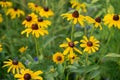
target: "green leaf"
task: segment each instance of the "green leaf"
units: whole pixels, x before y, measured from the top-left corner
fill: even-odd
[[[83,35],[83,32],[79,31],[77,32],[75,32],[74,35],[75,38],[80,37]]]
[[[100,69],[99,68],[99,66],[97,65],[89,65],[91,66],[81,67],[78,69],[71,70],[71,72],[74,72],[82,74],[82,73],[86,73],[96,70]]]
[[[120,57],[120,54],[114,53],[110,53],[104,56],[105,57]]]
[[[63,73],[64,72],[64,68],[62,64],[58,64],[58,73]]]
[[[46,80],[54,80],[54,78],[53,74],[48,74],[45,76]]]
[[[31,55],[27,54],[26,56],[28,60],[33,61],[34,61]]]
[[[100,0],[92,0],[91,4],[92,3],[93,4],[99,1]]]
[[[90,74],[90,79],[93,79],[100,75],[100,71],[98,70],[96,70]]]

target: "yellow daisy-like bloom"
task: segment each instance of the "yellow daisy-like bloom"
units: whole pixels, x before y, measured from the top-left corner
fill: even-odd
[[[3,67],[9,66],[9,69],[7,70],[8,74],[12,69],[12,73],[15,74],[16,71],[18,74],[20,69],[24,69],[25,68],[23,64],[20,62],[19,62],[15,59],[12,60],[10,59],[7,61],[2,62],[4,63],[4,66]]]
[[[56,64],[60,63],[60,64],[64,62],[64,57],[62,53],[60,52],[56,52],[53,56],[53,60]]]
[[[22,24],[26,26],[24,27],[31,27],[32,25],[33,24],[37,22],[37,15],[33,13],[29,14],[26,18],[27,19],[23,21]]]
[[[72,65],[77,59],[77,55],[74,53],[72,53],[68,55],[68,58],[70,61]]]
[[[97,47],[101,46],[98,44],[100,43],[96,38],[95,40],[94,36],[91,36],[89,40],[86,36],[83,36],[83,40],[80,40],[80,42],[83,42],[79,45],[84,48],[85,48],[84,51],[84,52],[88,52],[90,55],[90,53],[98,51],[100,49]]]
[[[2,49],[2,44],[0,44],[0,52],[2,52],[3,48]]]
[[[84,18],[88,21],[87,22],[91,24],[91,23],[94,24],[94,27],[98,28],[99,26],[101,31],[102,29],[101,23],[101,19],[102,18],[98,17],[94,19],[88,16],[87,16]]]
[[[49,28],[47,27],[51,25],[51,22],[48,20],[43,20],[43,18],[39,17],[37,22],[38,26],[40,26],[42,28]]]
[[[20,48],[19,51],[21,53],[23,53],[27,50],[28,46],[24,47],[24,46]]]
[[[40,76],[39,75],[44,73],[40,70],[39,70],[35,72],[31,71],[33,70],[25,69],[21,69],[19,74],[15,74],[15,76],[14,77],[20,80],[42,80],[44,79]]]
[[[0,24],[3,20],[2,15],[0,13]]]
[[[24,11],[21,10],[16,8],[12,8],[8,9],[8,11],[6,13],[6,15],[10,15],[11,17],[11,19],[13,19],[17,17],[19,18],[22,14],[24,16],[25,15]]]
[[[67,43],[60,44],[60,47],[66,48],[63,53],[65,55],[66,55],[70,52],[71,55],[73,53],[73,49],[74,50],[79,53],[82,54],[82,52],[74,46],[76,46],[77,43],[78,45],[78,41],[76,41],[72,42],[69,38],[66,38],[67,42]]]
[[[47,7],[45,7],[40,10],[40,14],[38,14],[42,17],[46,17],[47,18],[54,15],[53,11]]]
[[[12,5],[12,3],[8,1],[4,0],[0,1],[1,8],[2,7],[6,8],[7,7],[11,7]]]
[[[108,25],[109,28],[113,27],[111,26],[118,27],[120,30],[120,15],[114,14],[107,14],[104,18],[103,20],[105,25]]]
[[[67,13],[60,15],[63,16],[65,19],[66,17],[68,21],[73,20],[73,24],[77,24],[78,23],[82,26],[84,26],[84,16],[80,15],[79,15],[78,11],[74,11],[71,15],[71,13]]]
[[[72,8],[75,8],[77,10],[82,9],[83,12],[87,12],[85,3],[80,4],[82,3],[80,3],[75,0],[71,0],[70,3],[72,4]]]
[[[38,13],[40,11],[41,7],[36,4],[32,3],[28,3],[28,7],[33,11],[37,12]]]
[[[48,31],[42,28],[38,27],[38,24],[32,24],[32,27],[30,28],[28,28],[21,32],[21,34],[27,33],[27,38],[31,32],[32,34],[32,35],[36,37],[37,38],[41,37],[39,36],[45,36],[43,35],[48,34]]]

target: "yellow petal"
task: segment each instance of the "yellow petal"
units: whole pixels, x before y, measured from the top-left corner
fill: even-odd
[[[9,74],[10,71],[13,67],[13,65],[11,65],[7,71]]]
[[[72,48],[77,52],[81,54],[83,53],[78,49],[76,47]]]
[[[68,55],[66,54],[70,51],[70,47],[69,47],[65,49],[63,53],[64,55]]]
[[[67,42],[71,42],[70,38],[66,38]]]
[[[68,47],[68,44],[66,43],[62,44],[61,43],[59,47]]]
[[[40,71],[36,71],[34,74],[36,75],[43,74],[43,72],[39,70]]]

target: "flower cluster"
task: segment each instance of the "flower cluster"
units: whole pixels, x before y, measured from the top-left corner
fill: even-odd
[[[47,7],[43,8],[36,4],[32,3],[28,3],[28,7],[33,11],[30,15],[29,13],[27,17],[26,15],[26,19],[21,23],[25,26],[26,29],[20,33],[22,34],[27,33],[27,38],[29,35],[29,33],[33,33],[31,34],[37,38],[39,38],[41,36],[45,36],[43,35],[48,34],[48,31],[45,29],[49,28],[47,27],[51,25],[51,22],[48,20],[44,19],[44,17],[48,18],[49,16],[53,16],[53,12]],[[39,13],[39,15],[35,14],[34,11],[37,13]]]
[[[11,70],[14,75],[15,73],[14,77],[21,80],[25,80],[36,79],[42,80],[44,79],[40,76],[39,75],[44,73],[40,70],[39,70],[35,72],[31,71],[33,70],[27,69],[26,69],[24,65],[20,62],[18,60],[14,59],[12,60],[10,59],[7,61],[2,62],[4,63],[4,66],[2,67],[7,67],[8,65],[9,68],[7,72],[9,73]]]

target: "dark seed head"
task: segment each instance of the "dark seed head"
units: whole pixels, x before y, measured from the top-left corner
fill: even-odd
[[[17,11],[19,9],[15,7],[14,10]]]
[[[31,21],[32,19],[32,17],[31,16],[27,16],[26,19],[27,21]]]
[[[27,72],[24,76],[24,80],[30,80],[31,79],[31,75],[28,73]]]
[[[73,48],[75,46],[73,42],[69,42],[68,45]]]
[[[38,19],[38,22],[43,22],[43,20],[40,16]]]
[[[38,30],[38,24],[32,24],[32,30]]]
[[[95,21],[99,23],[101,22],[101,18],[100,17],[96,17],[98,18],[95,18]]]
[[[72,58],[73,59],[75,59],[74,55]]]
[[[91,41],[88,41],[87,43],[87,47],[88,46],[90,47],[94,45],[93,44]]]
[[[48,7],[44,7],[44,11],[49,11],[49,8]]]
[[[63,60],[62,59],[61,56],[58,56],[57,59],[59,61]]]
[[[119,19],[119,15],[114,15],[113,18],[113,20],[118,21]]]
[[[73,17],[78,18],[79,16],[79,15],[78,11],[74,11],[72,14]]]
[[[35,3],[35,7],[38,7],[37,3],[36,5]]]
[[[18,63],[19,62],[15,59],[13,59],[12,62],[13,65],[17,65]]]

